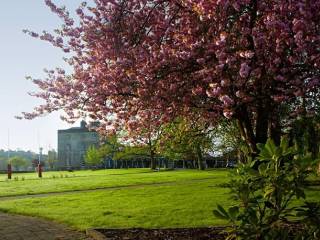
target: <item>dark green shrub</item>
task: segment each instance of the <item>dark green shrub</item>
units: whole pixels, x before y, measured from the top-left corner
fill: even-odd
[[[244,164],[240,164],[236,171],[236,176],[230,183],[232,198],[238,202],[240,206],[234,206],[226,210],[220,205],[214,210],[214,214],[218,217],[228,220],[231,224],[228,239],[279,239],[284,240],[293,238],[292,234],[297,235],[298,239],[317,239],[315,238],[304,238],[303,235],[295,232],[308,232],[308,236],[313,234],[312,224],[304,224],[304,230],[299,231],[299,227],[291,227],[302,225],[300,224],[310,213],[310,205],[299,208],[293,206],[292,201],[295,199],[306,199],[304,190],[305,182],[313,167],[316,163],[309,154],[299,154],[294,147],[289,147],[288,140],[284,137],[281,141],[280,146],[276,146],[272,140],[268,140],[265,145],[258,145],[260,152],[257,158]],[[295,218],[297,211],[299,219]],[[316,217],[310,221],[319,219]]]
[[[302,239],[307,240],[320,239],[320,202],[304,202],[306,203],[302,206],[296,209],[297,214],[295,215],[300,218],[301,222],[301,223],[304,227],[302,231],[297,235],[296,239]]]

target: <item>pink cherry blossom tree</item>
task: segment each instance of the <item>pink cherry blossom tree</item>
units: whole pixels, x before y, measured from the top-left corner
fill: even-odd
[[[31,113],[24,113],[24,117],[29,119],[60,109],[65,111],[67,120],[72,121],[85,114],[94,120],[100,120],[102,132],[119,128],[138,129],[150,124],[150,116],[155,119],[152,123],[159,124],[170,121],[178,116],[200,116],[213,126],[223,117],[237,121],[239,131],[253,153],[257,152],[256,143],[264,143],[268,137],[279,140],[284,120],[294,116],[303,110],[312,112],[313,101],[319,97],[320,35],[320,0],[146,0],[95,0],[93,6],[88,6],[84,3],[76,10],[80,20],[73,20],[65,8],[56,6],[52,1],[45,0],[51,10],[60,16],[64,23],[54,34],[44,32],[40,34],[30,31],[25,31],[32,36],[47,41],[71,55],[66,61],[70,64],[73,70],[72,74],[66,74],[62,69],[48,70],[46,79],[33,79],[41,91],[32,95],[45,99],[45,103],[37,108]],[[283,106],[288,106],[292,114],[287,116],[281,115]]]

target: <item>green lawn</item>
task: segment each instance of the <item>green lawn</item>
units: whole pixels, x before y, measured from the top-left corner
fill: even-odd
[[[227,189],[211,187],[215,182],[211,180],[205,183],[197,183],[174,186],[149,186],[141,188],[101,191],[86,193],[78,193],[70,195],[62,195],[42,198],[24,199],[0,202],[0,210],[7,210],[11,212],[43,217],[65,223],[80,229],[85,229],[89,227],[106,227],[110,228],[141,227],[167,227],[190,226],[206,226],[210,225],[223,224],[223,222],[213,217],[212,212],[218,202],[225,204]]]
[[[50,172],[44,173],[43,180],[36,177],[36,173],[18,174],[13,175],[19,179],[17,180],[7,180],[5,175],[1,176],[2,180],[0,183],[0,197],[7,196],[12,196],[43,193],[60,192],[78,190],[85,190],[109,187],[125,186],[157,183],[172,182],[180,182],[201,179],[206,179],[210,178],[214,179],[216,184],[223,183],[226,179],[228,174],[225,170],[205,171],[190,170],[178,171],[166,171],[154,172],[147,169],[143,169],[121,170],[118,169],[114,170],[85,171],[67,172]]]
[[[232,205],[232,201],[228,197],[228,189],[221,186],[228,181],[229,172],[225,170],[200,171],[195,170],[152,172],[146,169],[141,170],[112,170],[75,172],[67,178],[46,178],[39,180],[26,179],[22,181],[6,181],[0,182],[1,196],[15,195],[8,192],[12,190],[16,194],[24,194],[31,190],[33,194],[47,192],[57,192],[75,189],[91,189],[108,186],[132,186],[112,189],[54,195],[43,197],[32,197],[20,199],[0,200],[0,211],[4,211],[41,217],[64,223],[79,229],[85,229],[91,227],[117,228],[136,227],[144,227],[148,228],[157,227],[186,227],[205,226],[227,224],[213,216],[212,211],[218,203],[225,206]],[[313,200],[320,200],[320,187],[314,187],[306,191]],[[158,185],[145,185],[150,183],[163,183]],[[45,173],[49,175],[58,173]]]

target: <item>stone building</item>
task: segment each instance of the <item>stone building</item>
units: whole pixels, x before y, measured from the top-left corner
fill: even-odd
[[[79,127],[74,127],[69,129],[63,130],[58,130],[58,161],[56,165],[58,169],[77,169],[85,167],[85,154],[87,150],[90,146],[98,146],[99,142],[99,135],[93,131],[89,131],[84,121],[82,121]]]

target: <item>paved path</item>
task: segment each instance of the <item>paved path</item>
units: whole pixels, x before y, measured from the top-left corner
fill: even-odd
[[[88,238],[85,234],[71,229],[63,225],[32,217],[23,216],[17,215],[11,215],[4,213],[0,213],[0,239],[3,240],[91,240],[91,238]]]

